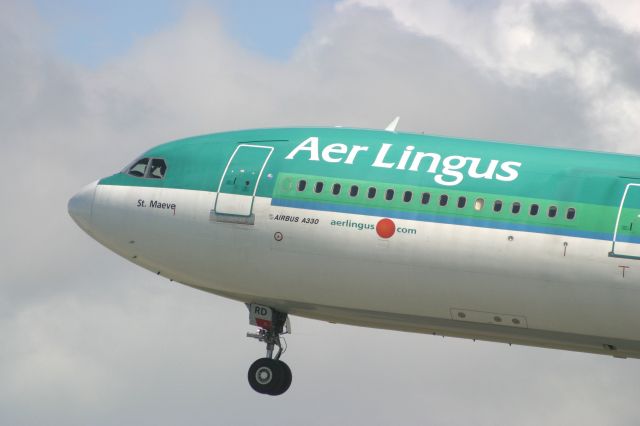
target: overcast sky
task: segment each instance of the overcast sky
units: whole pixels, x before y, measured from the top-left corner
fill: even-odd
[[[276,399],[256,394],[247,385],[246,371],[251,362],[265,353],[263,345],[243,337],[250,328],[245,306],[166,281],[119,258],[85,235],[67,216],[66,201],[82,185],[118,170],[147,148],[180,137],[239,128],[288,125],[338,125],[381,128],[400,114],[399,130],[557,146],[640,153],[640,1],[579,2],[434,0],[253,1],[197,1],[186,5],[170,0],[90,2],[0,0],[0,101],[2,225],[0,273],[0,425],[348,424],[519,425],[638,425],[640,361],[334,325],[294,318],[286,359],[295,375],[290,391]]]

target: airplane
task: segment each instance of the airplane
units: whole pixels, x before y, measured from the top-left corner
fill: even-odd
[[[291,386],[292,371],[282,359],[281,336],[290,332],[289,315],[351,325],[611,355],[620,358],[640,358],[640,157],[636,156],[396,132],[397,118],[384,130],[325,127],[275,128],[224,132],[178,140],[151,148],[120,171],[87,185],[71,198],[67,208],[75,223],[91,237],[124,258],[166,279],[247,304],[250,322],[258,331],[247,335],[266,344],[266,356],[254,361],[247,374],[250,387],[264,395],[281,395]]]

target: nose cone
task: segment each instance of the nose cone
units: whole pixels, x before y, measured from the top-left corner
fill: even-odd
[[[69,214],[72,218],[85,232],[89,232],[89,228],[95,192],[98,180],[85,186],[68,201],[68,210]]]

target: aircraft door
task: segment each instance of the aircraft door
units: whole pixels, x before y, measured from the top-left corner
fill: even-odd
[[[613,257],[620,257],[636,259],[640,259],[640,184],[632,183],[626,186],[619,209],[616,221],[611,252],[608,254]]]
[[[229,221],[241,223],[253,223],[252,218],[253,203],[259,182],[265,167],[273,151],[273,147],[255,145],[241,144],[236,149],[229,160],[219,185],[213,211],[216,220]]]

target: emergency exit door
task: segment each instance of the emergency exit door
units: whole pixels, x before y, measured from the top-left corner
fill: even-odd
[[[633,183],[627,184],[622,198],[617,217],[613,238],[611,252],[608,254],[613,257],[619,257],[635,259],[640,259],[640,184]]]
[[[213,209],[216,216],[221,215],[241,217],[252,217],[253,205],[258,185],[265,167],[273,151],[273,147],[255,145],[241,144],[236,149],[230,158],[219,184],[217,195]]]

